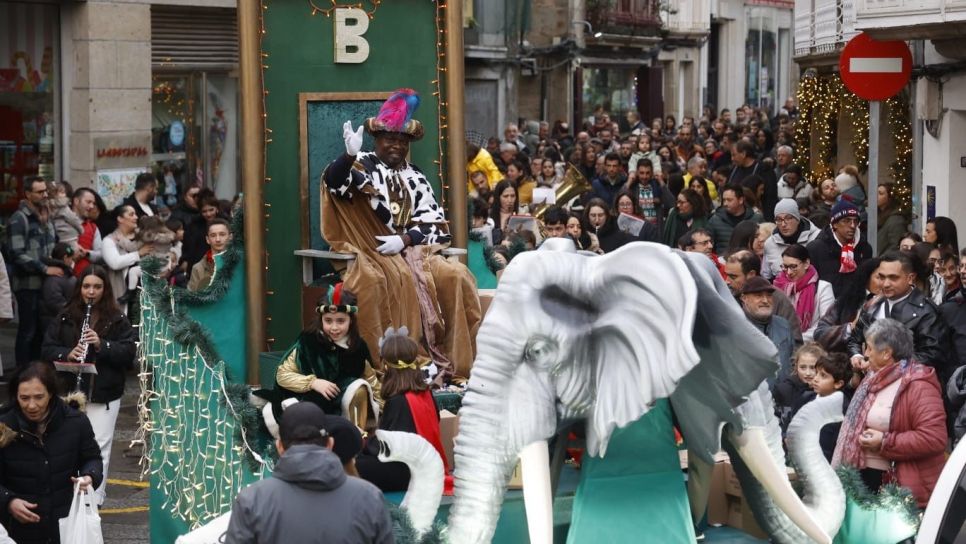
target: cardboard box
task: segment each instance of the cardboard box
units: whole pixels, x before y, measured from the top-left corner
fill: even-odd
[[[750,507],[744,497],[740,497],[727,496],[728,512],[727,525],[740,530],[754,537],[761,539],[767,539],[768,535],[760,528],[755,519]]]
[[[523,485],[522,480],[522,473],[521,464],[519,459],[516,464],[512,473],[511,478],[507,486],[508,489],[522,489]]]
[[[709,492],[707,512],[707,520],[710,525],[726,525],[728,516],[728,505],[727,496],[725,493],[725,474],[726,470],[724,462],[716,462],[713,468]]]
[[[757,523],[751,509],[742,493],[740,483],[730,462],[725,461],[715,463],[712,475],[709,495],[707,515],[708,523],[714,525],[727,525],[740,530],[754,537],[764,539],[768,538],[766,534]]]
[[[439,414],[440,438],[450,469],[454,468],[454,444],[455,438],[458,433],[459,420],[459,416],[444,409]]]

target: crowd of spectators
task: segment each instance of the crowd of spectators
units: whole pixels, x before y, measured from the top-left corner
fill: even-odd
[[[822,444],[828,458],[855,466],[872,489],[894,480],[911,490],[921,507],[926,504],[942,465],[942,454],[966,433],[966,297],[966,251],[959,245],[955,224],[946,216],[929,219],[923,237],[911,231],[909,214],[900,208],[894,185],[881,179],[874,203],[868,196],[862,174],[855,165],[841,165],[834,177],[810,181],[797,158],[792,136],[798,112],[790,100],[776,117],[749,106],[716,112],[706,107],[701,118],[655,118],[650,125],[618,123],[600,109],[573,134],[564,123],[529,123],[526,132],[509,123],[502,138],[469,143],[467,171],[476,232],[498,232],[491,240],[500,261],[538,246],[544,237],[571,237],[578,248],[603,255],[635,240],[662,243],[681,250],[702,253],[714,261],[748,319],[777,345],[781,367],[772,385],[782,426],[810,399],[843,391],[845,426],[823,431]],[[585,187],[582,195],[559,202],[535,197],[534,187],[557,189],[575,181]],[[513,228],[512,217],[539,215],[536,234]],[[868,242],[867,206],[877,205],[876,252]]]

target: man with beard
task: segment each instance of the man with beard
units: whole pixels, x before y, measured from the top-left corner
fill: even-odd
[[[72,199],[72,207],[75,213],[82,221],[83,230],[77,241],[78,249],[74,257],[74,274],[78,275],[93,262],[100,262],[102,257],[102,238],[96,224],[91,218],[91,214],[96,206],[95,194],[90,188],[82,187],[75,190]]]
[[[600,198],[606,202],[610,203],[614,202],[618,192],[623,188],[627,181],[627,176],[623,173],[620,156],[616,153],[609,153],[605,156],[604,163],[604,173],[592,181],[592,191],[589,196]]]
[[[871,246],[861,238],[861,233],[858,227],[860,220],[858,207],[845,200],[841,200],[831,209],[830,225],[821,231],[819,235],[807,245],[811,263],[817,269],[820,279],[827,281],[832,285],[835,296],[839,296],[859,264],[873,255]]]
[[[392,94],[376,116],[366,120],[363,127],[375,138],[375,152],[361,152],[363,126],[354,131],[349,121],[342,126],[346,152],[329,164],[322,176],[322,235],[334,251],[356,254],[356,262],[344,275],[345,288],[359,295],[358,325],[361,334],[372,350],[386,328],[405,326],[415,334],[422,330],[421,343],[439,369],[437,380],[441,383],[454,376],[467,378],[474,355],[474,338],[482,315],[475,280],[465,265],[448,261],[433,250],[433,246],[448,244],[451,239],[442,207],[437,203],[431,184],[420,170],[406,160],[411,141],[423,138],[423,126],[411,116],[420,100],[412,89],[400,89]],[[400,115],[398,104],[405,100],[405,115]]]
[[[848,339],[848,350],[853,367],[859,370],[866,370],[868,363],[863,354],[865,332],[876,319],[890,318],[897,320],[911,330],[913,335],[915,361],[935,368],[941,383],[945,383],[956,366],[948,349],[948,330],[938,308],[916,286],[916,274],[912,258],[907,254],[897,251],[889,251],[880,258],[880,265],[876,272],[880,285],[880,298],[861,313]]]
[[[748,320],[772,341],[778,350],[780,366],[777,378],[779,380],[789,375],[791,370],[791,359],[794,348],[794,342],[791,330],[787,321],[774,313],[773,293],[777,290],[768,281],[758,275],[745,282],[741,292],[741,299],[744,311]],[[774,385],[776,378],[769,378],[769,386]]]
[[[762,217],[754,209],[746,205],[743,188],[736,185],[725,185],[722,191],[722,205],[716,209],[708,223],[708,228],[711,232],[714,243],[714,248],[717,253],[722,254],[727,250],[733,230],[738,223],[745,220],[750,220],[760,224]]]
[[[761,261],[755,253],[749,250],[740,250],[728,256],[724,265],[725,275],[725,280],[736,300],[741,304],[741,293],[744,286],[751,278],[760,276]],[[796,346],[803,345],[803,337],[801,329],[801,322],[796,312],[794,303],[780,290],[776,289],[773,294],[774,313],[786,320],[789,324]]]
[[[158,211],[155,202],[157,196],[158,182],[154,174],[144,172],[138,175],[135,181],[134,192],[125,199],[121,204],[130,206],[134,209],[138,219],[145,216],[150,216],[157,215]]]
[[[790,246],[796,244],[806,246],[821,234],[821,230],[800,214],[799,208],[795,200],[786,198],[779,201],[775,208],[774,214],[776,225],[774,232],[766,240],[764,244],[764,260],[762,274],[766,279],[772,280],[781,273],[782,259],[782,253]]]
[[[734,146],[732,159],[735,165],[728,182],[741,184],[744,180],[753,176],[759,176],[764,182],[764,190],[761,205],[765,221],[774,221],[773,213],[774,207],[777,203],[777,181],[774,170],[765,166],[755,158],[755,147],[751,142],[745,139],[741,139]]]

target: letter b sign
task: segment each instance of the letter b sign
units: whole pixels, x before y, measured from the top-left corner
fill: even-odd
[[[334,49],[335,55],[335,63],[362,63],[366,61],[369,55],[369,43],[362,37],[366,32],[369,25],[369,17],[364,10],[356,8],[337,8],[335,12],[335,45]]]

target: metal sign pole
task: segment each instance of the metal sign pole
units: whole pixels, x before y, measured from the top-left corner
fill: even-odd
[[[871,246],[873,255],[878,255],[877,240],[877,226],[878,166],[879,144],[880,112],[881,101],[873,100],[869,102],[868,171],[867,216],[867,240]]]

